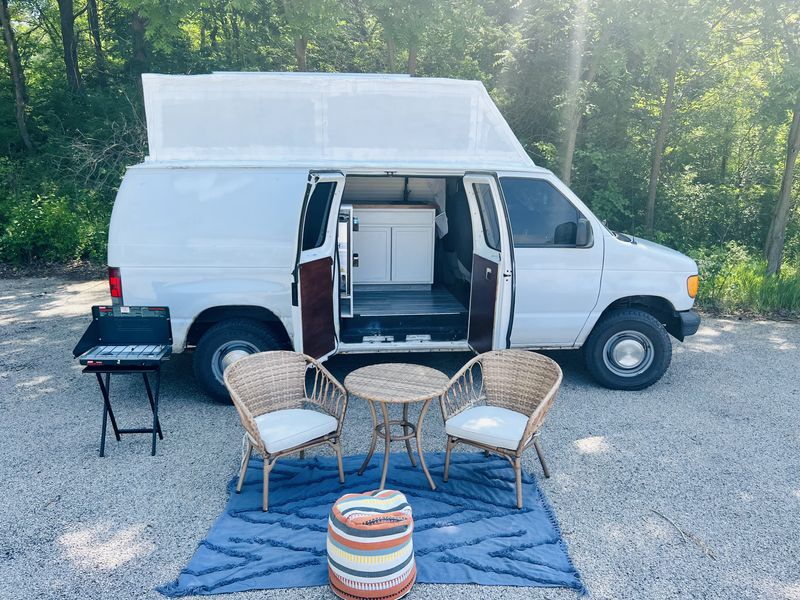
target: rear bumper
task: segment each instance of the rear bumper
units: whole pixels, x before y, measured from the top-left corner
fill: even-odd
[[[669,333],[682,342],[688,336],[695,334],[699,327],[701,320],[700,316],[692,309],[687,311],[675,311],[670,321],[667,325],[667,329]]]

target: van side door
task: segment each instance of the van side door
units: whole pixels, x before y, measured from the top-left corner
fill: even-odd
[[[594,216],[566,186],[550,173],[541,176],[505,174],[500,173],[500,182],[512,232],[515,262],[515,297],[511,345],[519,347],[570,347],[574,345],[588,317],[597,303],[602,275],[604,248],[601,226]]]
[[[317,358],[325,358],[336,351],[337,345],[334,295],[337,283],[335,264],[337,219],[345,178],[341,172],[312,172],[309,176],[309,181],[301,215],[298,239],[297,261],[293,277],[292,309],[294,328],[295,350]]]
[[[470,208],[473,233],[473,251],[468,329],[468,343],[475,352],[480,353],[496,348],[506,348],[509,323],[513,275],[511,267],[513,256],[501,198],[495,175],[466,173],[463,181]]]

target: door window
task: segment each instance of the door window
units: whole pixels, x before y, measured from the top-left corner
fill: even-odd
[[[492,197],[491,186],[486,183],[474,183],[473,190],[476,197],[484,228],[484,233],[487,246],[494,250],[500,250],[500,234],[499,225]]]
[[[307,203],[302,240],[302,250],[308,250],[320,247],[324,243],[330,211],[336,185],[336,182],[319,182],[315,187]]]
[[[501,178],[501,185],[509,216],[515,247],[577,247],[579,228],[589,228],[589,223],[569,200],[547,181],[538,179],[516,178]],[[582,245],[589,245],[590,236],[585,231],[581,238],[587,240]]]

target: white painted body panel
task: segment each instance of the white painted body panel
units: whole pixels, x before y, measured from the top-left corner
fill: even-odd
[[[198,164],[170,165],[150,163],[129,169],[119,190],[110,225],[108,259],[110,266],[120,267],[125,304],[170,305],[173,322],[174,352],[182,352],[190,325],[203,310],[217,306],[260,306],[276,314],[292,338],[298,333],[297,308],[291,305],[291,287],[296,259],[299,222],[310,167],[295,169]],[[533,166],[530,170],[497,173],[502,175],[545,178],[566,195],[590,221],[594,237],[593,248],[522,248],[515,250],[515,292],[511,341],[514,346],[533,348],[580,347],[605,308],[618,299],[635,295],[655,296],[667,299],[676,310],[689,310],[694,303],[686,291],[686,278],[698,272],[695,262],[680,253],[641,239],[633,243],[620,241],[550,172]],[[466,342],[388,343],[340,344],[339,352],[421,351],[465,350]],[[504,327],[511,312],[510,271],[499,291],[500,318],[494,346],[504,347]],[[414,169],[409,175],[458,174],[438,164],[428,169]],[[387,169],[341,169],[346,174],[383,174]]]
[[[590,222],[594,235],[593,246],[585,248],[539,248],[515,247],[516,290],[511,341],[512,347],[573,347],[589,315],[597,304],[603,270],[604,238],[602,234],[605,230],[588,208],[552,173],[546,172],[535,177],[549,182],[568,198]],[[530,177],[530,174],[506,172],[499,177]]]
[[[207,308],[230,305],[261,306],[273,311],[291,333],[291,285],[301,207],[308,177],[308,169],[298,171],[243,168],[156,168],[148,166],[129,168],[118,193],[109,228],[108,264],[121,269],[124,303],[131,305],[165,305],[170,307],[175,352],[183,351],[187,330],[196,317]]]
[[[679,252],[653,242],[637,238],[632,243],[619,240],[604,228],[605,252],[603,275],[598,301],[588,318],[576,341],[576,346],[582,345],[607,306],[620,299],[637,295],[661,297],[669,301],[676,311],[690,310],[694,304],[694,299],[687,294],[687,277],[698,274],[698,267],[694,260]]]

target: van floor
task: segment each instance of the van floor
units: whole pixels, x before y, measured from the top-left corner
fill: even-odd
[[[435,286],[430,289],[419,290],[397,289],[383,289],[354,290],[354,304],[353,317],[340,319],[340,340],[346,343],[358,343],[377,336],[390,338],[395,341],[405,341],[410,336],[428,336],[431,341],[454,341],[466,339],[468,309],[451,293],[445,288]]]
[[[435,286],[428,290],[355,290],[353,297],[353,315],[358,316],[398,316],[462,314],[466,311],[466,307],[456,299],[456,297],[445,288]]]

